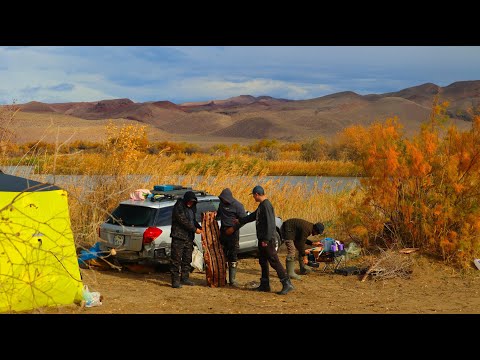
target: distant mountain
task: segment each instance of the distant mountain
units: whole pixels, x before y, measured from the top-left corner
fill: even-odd
[[[349,91],[341,92],[306,100],[292,100],[261,96],[242,95],[222,100],[217,99],[203,102],[190,102],[175,104],[169,101],[153,101],[142,103],[136,103],[129,99],[102,100],[95,102],[56,103],[50,104],[33,101],[19,106],[22,112],[36,114],[27,121],[40,121],[50,113],[67,115],[72,119],[77,118],[90,120],[125,119],[138,121],[155,127],[163,134],[181,134],[185,136],[194,135],[204,138],[213,137],[254,139],[259,138],[274,138],[288,140],[299,140],[315,136],[322,136],[329,138],[344,128],[354,124],[367,125],[377,120],[382,121],[389,117],[398,116],[407,134],[411,134],[417,131],[422,123],[428,119],[434,98],[438,96],[440,101],[450,101],[449,114],[460,128],[469,128],[472,115],[469,109],[480,106],[480,81],[458,81],[443,88],[431,82],[390,93],[362,95]]]

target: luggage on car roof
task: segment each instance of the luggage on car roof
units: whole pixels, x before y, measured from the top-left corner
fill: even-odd
[[[169,191],[187,189],[192,189],[190,188],[184,188],[184,187],[180,185],[163,184],[161,185],[155,185],[154,188],[155,191]]]

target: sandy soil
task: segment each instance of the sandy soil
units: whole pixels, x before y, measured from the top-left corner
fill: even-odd
[[[414,261],[413,273],[409,279],[368,280],[360,281],[361,276],[353,275],[346,276],[323,272],[319,269],[308,275],[302,277],[301,281],[291,280],[296,289],[285,296],[280,296],[274,293],[282,288],[275,273],[271,272],[272,293],[257,293],[248,288],[259,281],[260,269],[257,259],[253,256],[240,259],[237,278],[244,287],[239,289],[229,287],[211,288],[206,286],[205,274],[195,270],[190,276],[197,286],[184,286],[178,290],[170,287],[170,275],[165,268],[147,274],[135,273],[127,270],[119,272],[115,271],[81,270],[84,283],[88,285],[91,291],[98,291],[104,296],[103,304],[97,307],[83,308],[75,305],[44,310],[49,313],[112,314],[177,314],[181,313],[198,314],[374,314],[480,314],[480,271],[473,269],[460,272],[437,262],[432,261],[414,253],[406,256],[411,256]],[[279,256],[284,264],[285,253],[281,251]],[[351,261],[348,265],[363,265],[357,261]]]

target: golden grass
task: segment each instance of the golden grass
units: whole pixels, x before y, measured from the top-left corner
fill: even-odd
[[[142,164],[161,164],[169,167],[173,174],[183,175],[193,172],[199,175],[214,174],[220,174],[224,171],[242,174],[281,176],[333,176],[340,177],[361,176],[361,169],[352,162],[331,160],[306,162],[301,160],[267,160],[258,156],[241,154],[233,156],[215,155],[198,153],[190,155],[180,154],[170,156],[140,153],[136,154]],[[108,163],[113,160],[109,155],[94,153],[80,152],[76,154],[44,154],[40,155],[35,153],[22,159],[9,159],[8,164],[16,163],[22,165],[38,164],[38,173],[53,173],[53,159],[56,155],[55,166],[55,173],[60,174],[90,174],[95,173],[95,169],[100,165],[99,173],[104,173],[106,169],[101,164]],[[145,166],[133,168],[126,164],[129,174],[146,174]],[[120,159],[124,159],[122,153]],[[2,163],[7,164],[7,160]]]
[[[334,224],[338,216],[339,203],[345,200],[349,193],[343,192],[338,193],[327,187],[319,188],[315,186],[311,187],[305,183],[293,184],[287,183],[283,184],[278,180],[267,179],[264,175],[257,176],[234,174],[224,171],[216,175],[199,176],[193,172],[184,176],[167,174],[168,167],[164,167],[156,173],[152,173],[150,180],[146,182],[141,176],[134,180],[127,175],[107,177],[98,177],[93,185],[89,176],[84,176],[72,186],[68,186],[72,228],[78,243],[86,246],[98,241],[97,234],[98,227],[121,200],[127,199],[131,191],[140,188],[152,189],[155,184],[168,183],[178,184],[204,190],[217,196],[225,188],[230,188],[234,196],[245,205],[246,210],[254,211],[258,205],[251,195],[252,188],[259,183],[264,187],[267,195],[274,207],[276,214],[284,220],[294,217],[302,218],[312,222],[321,221]],[[337,236],[333,227],[327,227],[325,236]]]
[[[69,193],[69,200],[72,228],[77,244],[85,247],[98,241],[98,227],[114,209],[121,200],[128,199],[130,191],[141,188],[152,189],[154,185],[165,183],[179,184],[205,190],[212,194],[217,195],[226,187],[230,188],[236,198],[244,204],[247,210],[254,211],[258,206],[251,195],[252,188],[258,184],[262,185],[275,208],[276,214],[284,219],[299,217],[314,222],[321,221],[334,222],[337,217],[338,202],[346,195],[326,187],[320,188],[303,183],[294,185],[265,177],[268,175],[281,174],[321,175],[327,168],[334,173],[328,175],[351,174],[347,170],[338,171],[343,167],[348,168],[348,164],[339,162],[316,162],[306,163],[299,160],[267,161],[258,154],[254,155],[240,154],[233,155],[223,154],[175,154],[168,157],[164,151],[154,155],[144,153],[145,135],[139,131],[128,131],[128,126],[118,127],[114,123],[107,128],[108,137],[104,153],[88,153],[60,154],[58,146],[53,154],[33,152],[22,160],[25,164],[35,164],[43,174],[78,174],[74,182],[61,184]],[[45,181],[44,176],[37,175],[35,179]]]
[[[361,169],[358,166],[351,162],[332,160],[307,162],[299,160],[282,160],[278,161],[268,161],[268,175],[280,175],[311,176],[357,176],[361,173]]]

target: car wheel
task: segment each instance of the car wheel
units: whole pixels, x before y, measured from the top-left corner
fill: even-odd
[[[280,245],[281,247],[282,241],[279,230],[277,229],[275,232],[275,240],[274,238],[275,244],[275,250],[278,252]]]

